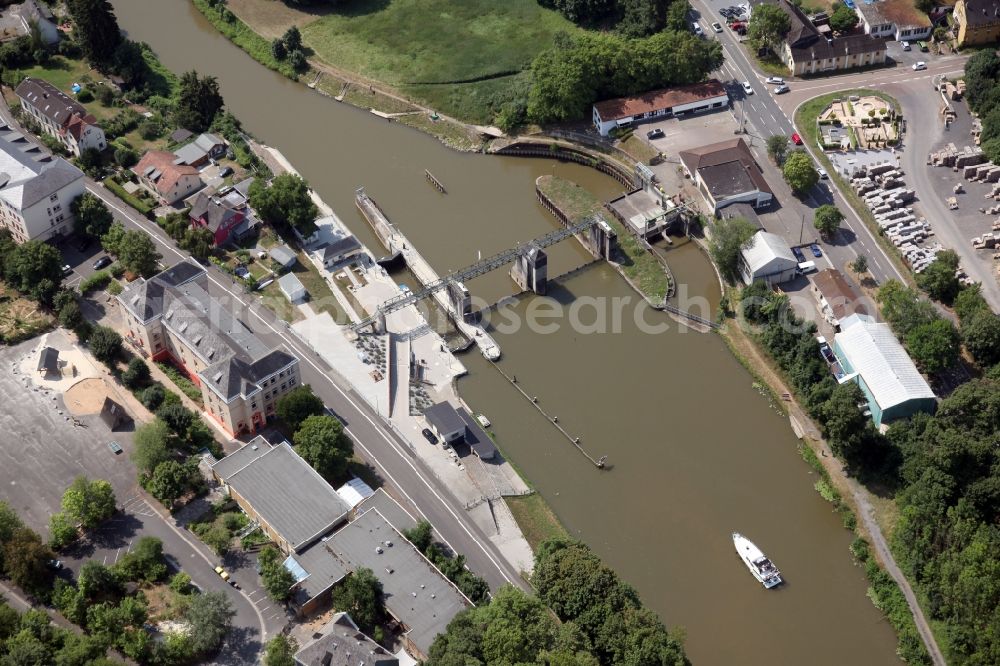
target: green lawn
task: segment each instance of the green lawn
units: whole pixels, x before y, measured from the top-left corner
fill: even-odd
[[[319,58],[331,64],[405,89],[407,93],[431,103],[445,113],[471,118],[482,116],[482,99],[512,83],[514,78],[508,75],[524,70],[539,52],[550,45],[556,31],[578,31],[573,24],[554,11],[541,8],[535,0],[391,0],[353,0],[303,28],[304,41]],[[483,84],[496,77],[505,77],[499,85]]]
[[[504,499],[529,544],[534,551],[543,540],[552,538],[567,537],[568,533],[544,499],[537,492],[529,495],[514,497],[508,497]]]
[[[71,90],[72,83],[82,83],[88,79],[94,82],[104,80],[104,76],[95,70],[91,69],[84,60],[71,60],[61,56],[53,56],[45,66],[38,65],[21,71],[24,76],[41,79],[47,81],[71,97],[75,97]],[[96,100],[83,104],[91,114],[100,120],[108,118],[120,112],[121,108],[104,107]]]

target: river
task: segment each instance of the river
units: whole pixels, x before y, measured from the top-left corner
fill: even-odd
[[[852,537],[813,486],[817,478],[800,458],[789,424],[751,386],[752,380],[716,335],[684,331],[663,315],[640,307],[643,324],[636,323],[629,305],[618,333],[586,334],[564,324],[551,333],[522,330],[495,334],[504,354],[501,364],[595,455],[608,455],[612,470],[601,472],[592,467],[474,351],[462,357],[470,372],[458,385],[466,401],[492,418],[501,448],[547,500],[570,531],[585,541],[638,590],[644,601],[668,623],[686,629],[688,655],[697,664],[896,664],[894,631],[865,596],[867,581],[847,549]],[[263,68],[223,38],[185,0],[113,0],[121,25],[133,39],[148,42],[173,72],[191,69],[218,77],[226,102],[252,133],[281,150],[373,252],[379,247],[353,205],[353,190],[362,184],[441,273],[556,228],[553,219],[534,202],[533,179],[546,172],[573,179],[606,199],[618,192],[621,185],[585,167],[539,160],[454,153],[430,137],[328,99]],[[552,287],[552,297],[569,305],[576,297],[637,300],[633,291],[606,265],[594,264]],[[730,533],[737,529],[760,543],[784,572],[788,584],[768,593],[752,579],[733,551]],[[666,254],[679,283],[714,303],[719,298],[715,273],[695,245],[686,244]],[[558,275],[582,263],[586,256],[574,240],[551,248],[549,275]],[[474,294],[491,302],[513,290],[505,271],[496,271],[469,284]],[[504,313],[504,324],[514,316],[524,318],[537,299],[525,297]],[[428,168],[448,187],[448,195],[438,194],[423,178]],[[595,322],[594,307],[575,313],[584,326]],[[665,323],[670,330],[654,334],[643,330]]]

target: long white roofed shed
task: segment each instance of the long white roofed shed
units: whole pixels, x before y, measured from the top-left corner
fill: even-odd
[[[798,263],[787,242],[775,234],[759,230],[753,237],[750,245],[745,249],[741,251],[740,272],[744,282],[748,285],[757,280],[763,280],[769,285],[781,283],[792,279],[796,273]]]
[[[842,382],[856,381],[866,395],[873,420],[879,426],[889,420],[906,417],[921,411],[932,413],[936,406],[936,397],[933,392],[887,324],[877,322],[870,316],[863,314],[855,314],[841,320],[841,332],[834,336],[834,351],[845,373]]]

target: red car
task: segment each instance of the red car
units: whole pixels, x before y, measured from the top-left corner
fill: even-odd
[[[793,144],[798,145],[802,145],[802,142],[803,143],[801,138],[797,133],[793,133],[791,137]]]

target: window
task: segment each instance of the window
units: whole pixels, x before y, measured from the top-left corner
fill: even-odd
[[[61,204],[57,204],[52,208],[53,212],[57,212],[61,211]]]
[[[256,402],[252,402],[251,405],[251,409],[256,410],[257,408],[257,404]]]
[[[55,219],[56,223],[61,222],[64,220],[64,216],[63,214],[59,214]]]
[[[295,386],[296,382],[297,381],[293,378],[289,380],[288,385],[290,387],[291,387]]]
[[[280,390],[283,391],[285,390],[286,386],[285,382],[280,385]]]
[[[50,202],[54,202],[58,200],[58,194],[52,194],[49,198],[49,200]]]
[[[279,372],[278,377],[280,378],[284,377],[284,371],[280,371],[282,372]]]

